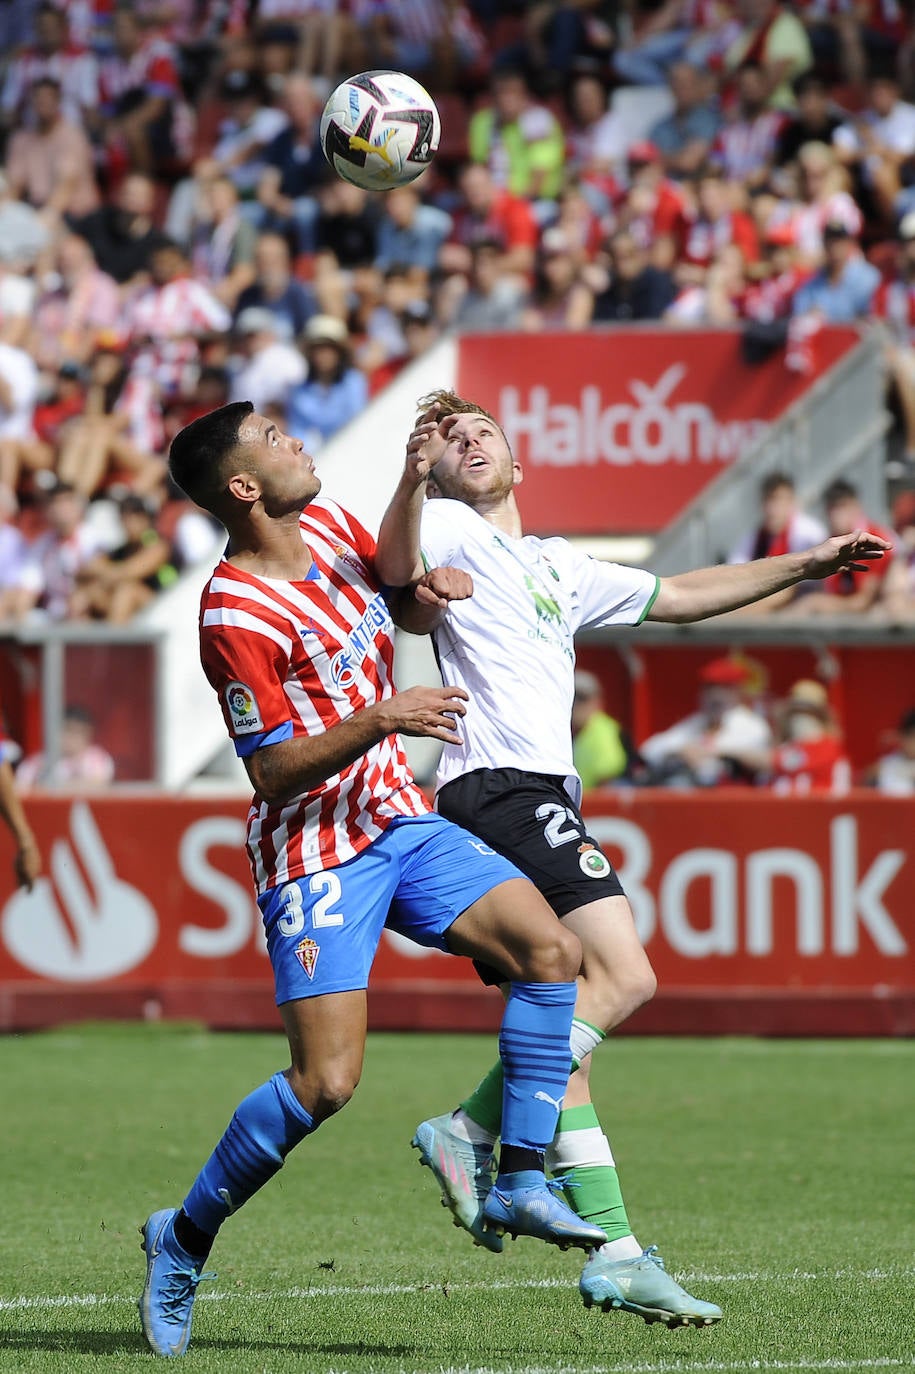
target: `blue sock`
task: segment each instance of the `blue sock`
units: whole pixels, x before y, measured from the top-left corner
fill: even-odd
[[[236,1211],[280,1169],[288,1152],[315,1128],[311,1116],[302,1108],[283,1073],[279,1072],[241,1101],[221,1139],[194,1182],[183,1204],[183,1210],[194,1224],[207,1235],[215,1236],[223,1221]]]
[[[571,1067],[570,1034],[577,992],[576,982],[549,984],[515,982],[511,985],[500,1032],[499,1047],[504,1073],[502,1129],[502,1143],[543,1152],[552,1140]]]

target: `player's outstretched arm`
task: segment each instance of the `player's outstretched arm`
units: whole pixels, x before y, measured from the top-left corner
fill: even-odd
[[[661,579],[658,594],[647,619],[669,623],[687,623],[741,608],[806,580],[826,578],[844,568],[862,572],[893,548],[885,539],[866,531],[858,530],[846,535],[835,536],[806,551],[757,560],[744,564],[715,566]]]
[[[426,484],[431,470],[444,453],[449,432],[460,416],[451,415],[436,424],[433,411],[428,410],[417,422],[407,442],[404,469],[393,497],[384,515],[378,537],[375,558],[375,570],[384,585],[390,587],[404,587],[419,580],[424,572],[420,538],[421,516]]]
[[[0,765],[0,815],[7,825],[16,842],[17,850],[14,862],[14,869],[18,885],[30,891],[41,870],[42,863],[40,851],[26,819],[22,804],[17,792],[12,769],[7,760],[1,760]]]
[[[270,805],[280,805],[314,788],[344,770],[387,736],[396,733],[435,738],[445,743],[462,744],[462,738],[457,732],[457,719],[465,714],[467,693],[459,687],[414,687],[360,711],[321,734],[294,738],[263,746],[244,760],[251,782],[259,796]]]

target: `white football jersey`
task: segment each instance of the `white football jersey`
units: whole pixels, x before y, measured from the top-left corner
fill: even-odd
[[[452,603],[433,639],[444,684],[464,686],[470,696],[466,715],[459,723],[463,746],[445,745],[436,778],[437,787],[475,769],[509,767],[567,778],[569,790],[577,801],[581,790],[572,759],[571,714],[574,691],[574,634],[581,628],[639,624],[647,616],[660,585],[654,573],[590,559],[561,538],[510,537],[461,502],[435,498],[425,503],[422,519],[422,548],[427,567],[451,565],[467,570],[475,584],[471,599]]]

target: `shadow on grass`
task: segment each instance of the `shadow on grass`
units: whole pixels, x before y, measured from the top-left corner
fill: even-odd
[[[307,1341],[286,1339],[213,1338],[202,1336],[192,1338],[190,1350],[202,1353],[208,1351],[242,1352],[247,1351],[264,1351],[302,1355],[349,1356],[368,1356],[402,1358],[420,1355],[420,1346],[382,1343]],[[2,1348],[41,1352],[61,1352],[102,1355],[127,1354],[149,1354],[149,1348],[142,1334],[132,1331],[51,1331],[32,1330],[21,1333],[3,1333]]]

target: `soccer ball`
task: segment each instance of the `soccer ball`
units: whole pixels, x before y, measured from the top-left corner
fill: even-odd
[[[369,71],[351,77],[339,85],[329,97],[320,123],[320,139],[325,156],[332,167],[342,178],[364,189],[382,191],[409,183],[425,170],[438,148],[441,130],[439,115],[433,100],[419,83],[403,73],[387,71]]]

